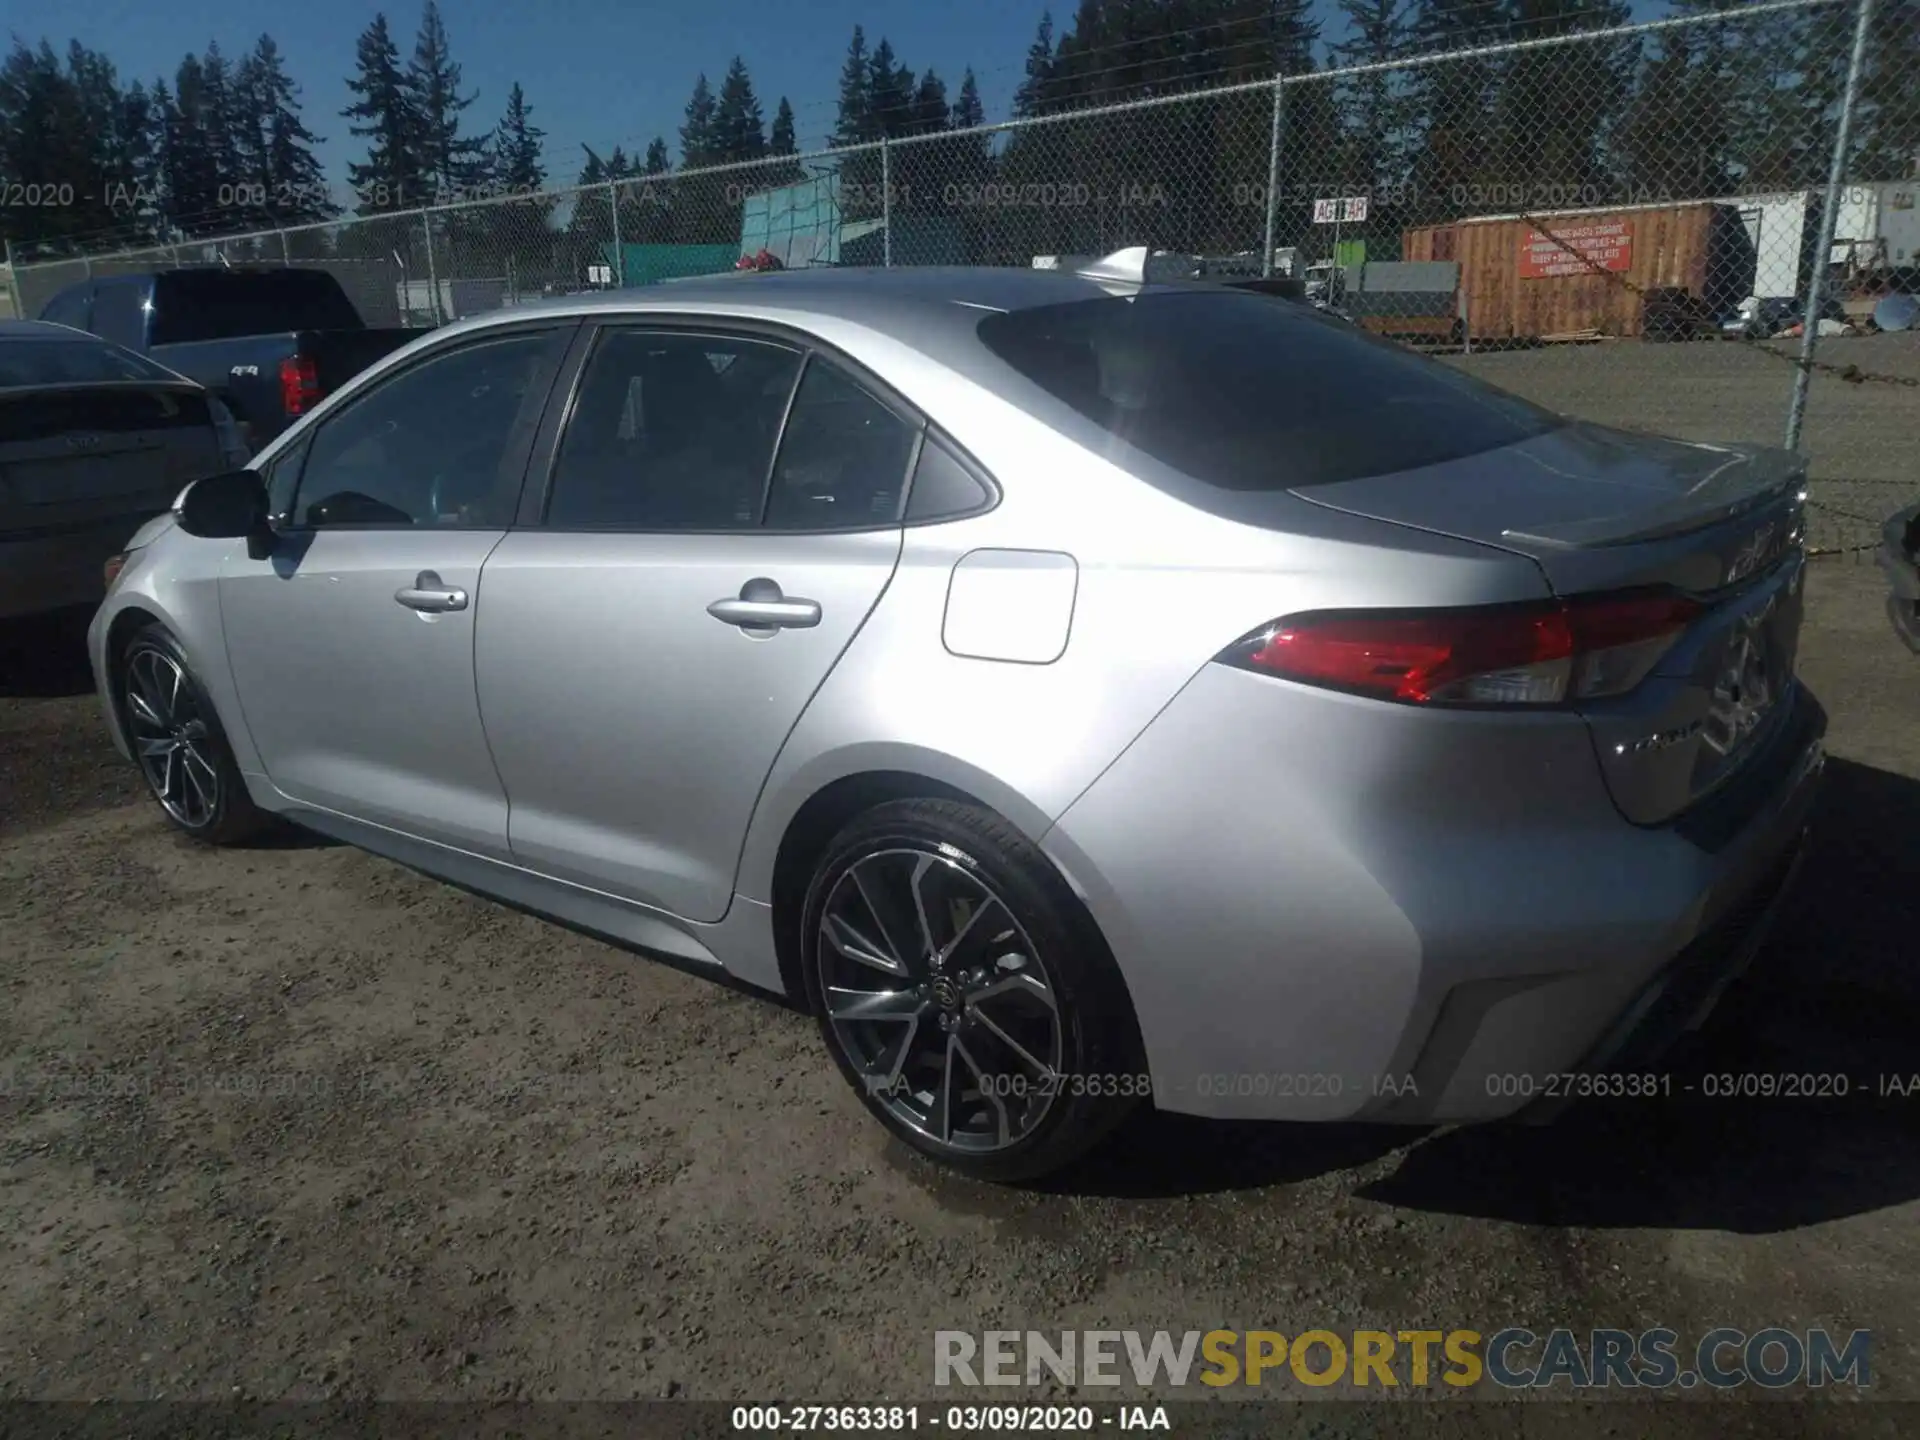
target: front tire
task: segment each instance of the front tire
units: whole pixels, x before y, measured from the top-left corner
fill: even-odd
[[[183,648],[167,629],[156,622],[137,631],[122,651],[115,697],[131,750],[164,817],[179,831],[206,844],[231,845],[250,839],[266,827],[269,817],[253,804],[209,696],[191,669]]]
[[[945,800],[913,799],[885,803],[855,818],[832,842],[809,887],[802,913],[802,962],[808,996],[829,1051],[863,1102],[896,1137],[951,1168],[988,1181],[1028,1180],[1065,1166],[1105,1138],[1149,1091],[1129,998],[1116,968],[1083,910],[1045,856],[1001,819],[979,807]]]

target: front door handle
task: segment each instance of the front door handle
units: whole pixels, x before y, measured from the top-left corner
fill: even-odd
[[[737,597],[722,598],[708,605],[707,612],[715,618],[745,630],[771,630],[785,628],[809,628],[820,624],[823,610],[817,601],[795,597],[786,597],[777,583],[767,578],[754,578],[745,584]]]
[[[412,585],[396,591],[394,598],[400,604],[414,610],[426,613],[441,613],[465,610],[469,602],[468,593],[463,589],[446,586],[434,571],[421,571]]]

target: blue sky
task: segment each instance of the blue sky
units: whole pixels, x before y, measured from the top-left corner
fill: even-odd
[[[716,87],[735,52],[747,62],[769,124],[781,93],[793,101],[802,149],[820,147],[833,123],[838,73],[854,23],[865,25],[870,45],[886,34],[899,57],[919,70],[933,64],[955,93],[962,69],[974,65],[990,118],[1004,117],[1046,0],[973,0],[879,4],[863,0],[726,0],[666,5],[606,0],[440,0],[454,55],[478,99],[466,114],[470,130],[491,129],[513,81],[521,82],[545,138],[553,181],[570,182],[583,159],[582,140],[604,153],[616,142],[638,152],[654,134],[664,135],[678,162],[677,128],[694,79],[703,69]],[[33,8],[8,2],[1,24],[34,45],[44,36],[61,51],[72,38],[108,55],[125,81],[172,75],[182,55],[216,40],[231,58],[249,50],[262,29],[274,36],[302,88],[306,123],[326,139],[320,155],[336,183],[362,147],[337,114],[350,100],[344,81],[352,71],[356,37],[383,8],[405,59],[421,13],[418,0],[381,5],[364,0],[256,7],[225,0],[68,0]]]

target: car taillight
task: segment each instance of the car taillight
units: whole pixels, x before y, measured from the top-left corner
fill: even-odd
[[[1227,663],[1297,681],[1408,704],[1433,705],[1549,705],[1626,693],[1636,687],[1703,609],[1700,603],[1678,594],[1635,592],[1540,603],[1423,611],[1335,612],[1302,615],[1278,621],[1238,641],[1218,658]]]
[[[290,416],[303,414],[321,399],[321,389],[316,364],[310,356],[289,356],[281,362],[279,374],[284,412]]]
[[[104,565],[104,577],[106,588],[110,590],[120,575],[129,557],[128,553],[123,552],[114,555],[107,559]]]

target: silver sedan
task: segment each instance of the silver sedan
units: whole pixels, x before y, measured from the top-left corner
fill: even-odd
[[[495,314],[434,331],[344,388],[239,472],[205,479],[137,537],[89,637],[106,718],[173,825],[218,844],[241,841],[275,816],[685,965],[781,994],[816,1013],[827,1051],[880,1123],[938,1160],[990,1179],[1033,1177],[1084,1152],[1139,1103],[1216,1118],[1487,1120],[1534,1108],[1570,1074],[1631,1077],[1704,1013],[1751,955],[1800,855],[1825,718],[1794,676],[1803,574],[1801,461],[1783,453],[1631,435],[1567,420],[1282,298],[1202,283],[1150,283],[1118,261],[1077,274],[978,270],[821,271],[666,286]]]

